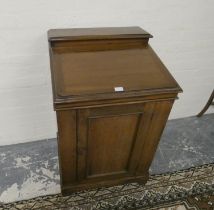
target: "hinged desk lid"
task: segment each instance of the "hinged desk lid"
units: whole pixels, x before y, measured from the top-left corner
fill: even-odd
[[[50,45],[50,49],[54,98],[55,102],[60,101],[64,102],[67,100],[71,102],[85,96],[90,97],[95,95],[99,98],[104,94],[107,99],[116,94],[124,95],[137,92],[143,94],[150,92],[152,93],[177,92],[182,90],[152,49],[148,44],[148,39],[153,36],[138,27],[129,27],[127,28],[108,28],[86,29],[56,29],[48,31],[48,36]]]

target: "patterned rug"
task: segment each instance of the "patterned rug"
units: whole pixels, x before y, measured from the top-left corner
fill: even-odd
[[[198,209],[202,210],[205,209],[214,210],[214,164],[209,164],[176,172],[158,175],[152,175],[146,185],[142,185],[134,183],[111,187],[103,188],[78,192],[69,196],[55,195],[45,196],[23,201],[7,204],[0,204],[0,210],[27,210],[31,209],[40,210],[93,210],[98,209],[107,210],[138,209],[148,209],[155,210],[159,209],[168,210],[184,210],[189,209],[193,210]]]

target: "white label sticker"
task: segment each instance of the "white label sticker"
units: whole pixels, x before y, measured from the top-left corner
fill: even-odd
[[[114,87],[115,92],[119,92],[124,91],[124,88],[122,87]]]

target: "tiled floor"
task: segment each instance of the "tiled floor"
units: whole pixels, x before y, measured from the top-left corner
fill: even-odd
[[[42,195],[58,193],[60,192],[58,163],[57,148],[57,144],[55,139],[51,139],[36,142],[0,147],[0,202],[8,202],[30,198]],[[187,168],[198,165],[214,162],[214,114],[209,114],[200,118],[192,117],[168,121],[162,137],[152,165],[149,171],[153,174],[168,172]]]

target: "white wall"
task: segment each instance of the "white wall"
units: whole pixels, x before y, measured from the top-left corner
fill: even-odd
[[[11,0],[0,0],[0,121],[0,145],[11,144],[55,137],[56,135],[56,127],[55,114],[52,107],[52,101],[47,40],[46,35],[46,31],[51,28],[114,26],[125,26],[138,25],[154,35],[150,43],[159,55],[184,90],[184,94],[180,94],[180,99],[176,102],[170,117],[175,118],[184,117],[194,115],[203,107],[214,86],[214,0],[188,0],[184,1],[176,0],[110,0],[106,1],[96,0],[22,0],[17,1]],[[208,111],[213,112],[214,108]]]

